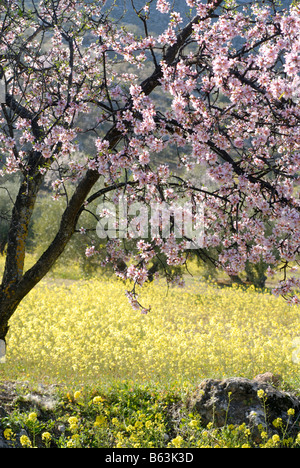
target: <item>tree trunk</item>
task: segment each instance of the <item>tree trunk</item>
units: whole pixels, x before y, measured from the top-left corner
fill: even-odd
[[[37,195],[43,180],[43,176],[39,173],[29,174],[24,177],[22,182],[13,208],[10,226],[7,239],[7,247],[5,267],[0,290],[0,339],[4,340],[8,330],[8,321],[24,296],[20,294],[19,285],[23,276],[25,256],[26,251],[25,247],[28,234],[28,228],[34,208]],[[39,156],[36,152],[34,156]]]
[[[9,320],[17,308],[19,304],[19,302],[15,303],[14,304],[13,297],[11,301],[1,292],[0,307],[0,340],[6,341],[5,340],[6,336],[9,328],[8,323]]]
[[[11,226],[9,231],[7,253],[5,269],[0,290],[0,339],[5,340],[8,329],[8,321],[21,301],[29,292],[49,271],[63,251],[69,241],[75,230],[81,207],[91,189],[99,178],[99,173],[92,171],[88,171],[86,175],[79,184],[62,217],[60,227],[54,240],[33,267],[23,275],[25,255],[25,244],[28,232],[28,227],[34,207],[38,189],[37,184],[35,186],[35,190],[27,190],[24,197],[24,190],[21,186],[20,192],[17,198],[13,211]]]
[[[0,296],[0,363],[5,362],[6,348],[6,336],[9,328],[8,323],[9,320],[19,305],[20,301],[14,300],[14,296],[13,292],[11,293],[1,291]]]

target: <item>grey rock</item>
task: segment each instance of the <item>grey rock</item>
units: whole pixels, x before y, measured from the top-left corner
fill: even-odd
[[[57,399],[54,394],[48,393],[43,394],[36,392],[30,392],[18,399],[19,406],[27,406],[30,408],[34,408],[40,411],[50,411],[54,410],[57,404]]]
[[[3,437],[0,434],[0,449],[11,448]]]
[[[272,433],[276,433],[276,430],[272,423],[275,419],[280,418],[286,426],[289,418],[286,411],[291,408],[295,410],[295,416],[289,422],[289,432],[295,431],[297,433],[299,428],[298,424],[294,424],[300,417],[300,399],[290,394],[274,388],[271,384],[262,382],[259,380],[251,380],[244,378],[231,378],[222,380],[207,379],[200,383],[195,392],[190,398],[187,404],[190,410],[198,412],[204,425],[213,422],[216,427],[221,427],[227,424],[232,424],[239,425],[245,423],[250,427],[255,427],[261,423],[266,429]],[[258,397],[257,393],[261,388],[266,394],[264,399]]]

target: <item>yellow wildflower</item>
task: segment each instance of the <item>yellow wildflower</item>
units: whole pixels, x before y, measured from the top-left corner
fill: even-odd
[[[76,400],[80,399],[82,395],[80,391],[75,391],[74,394],[74,399]]]
[[[281,427],[282,426],[282,422],[283,422],[281,418],[278,418],[274,420],[272,424],[273,424],[275,428]]]
[[[197,428],[198,426],[198,421],[196,420],[192,420],[187,424],[192,428]]]
[[[79,448],[81,447],[80,438],[79,434],[75,434],[71,436],[67,442],[67,448]]]
[[[106,417],[102,415],[98,415],[96,418],[96,420],[94,424],[95,427],[99,427],[103,426],[106,422]]]
[[[52,437],[50,433],[48,432],[43,432],[42,435],[42,439],[45,444],[47,448],[50,448],[50,443],[52,439]]]
[[[104,400],[105,399],[100,396],[97,396],[93,398],[93,404],[99,404],[103,402]]]
[[[30,440],[27,435],[22,435],[20,438],[20,442],[22,446],[22,447],[27,448],[32,448],[32,444]]]
[[[141,421],[136,421],[134,427],[135,425],[135,428],[139,430],[140,429],[143,427],[143,422]]]
[[[67,441],[66,447],[67,445],[67,448],[76,448],[76,442],[74,440],[70,439]]]
[[[5,439],[8,440],[12,440],[14,434],[11,428],[7,428],[5,429],[3,434]]]
[[[69,424],[77,424],[78,422],[78,418],[74,416],[72,418],[71,416],[68,420]]]
[[[43,432],[42,435],[42,440],[45,442],[50,442],[52,438],[51,434],[48,432]]]
[[[181,448],[184,441],[182,437],[181,436],[177,436],[177,437],[171,440],[171,446],[174,446],[176,448]]]
[[[72,433],[76,433],[78,429],[78,418],[76,417],[70,417],[68,420],[69,426],[70,424],[70,429]]]
[[[28,421],[35,422],[37,421],[37,414],[35,412],[31,412],[28,416]]]

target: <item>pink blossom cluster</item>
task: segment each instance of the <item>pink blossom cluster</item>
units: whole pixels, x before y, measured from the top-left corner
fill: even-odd
[[[155,251],[152,246],[149,242],[145,242],[142,238],[137,244],[137,248],[139,249],[139,256],[145,264],[148,264],[152,259],[155,255]]]
[[[85,254],[87,257],[91,257],[97,254],[98,253],[95,247],[96,246],[90,246],[92,247],[87,247],[85,253]]]
[[[163,242],[161,246],[161,250],[166,256],[168,265],[181,265],[185,263],[185,259],[181,252],[185,251],[184,250],[183,245],[178,244],[173,233],[171,233],[168,239],[167,239]]]
[[[161,61],[162,73],[161,83],[163,91],[172,96],[171,108],[159,130],[163,138],[170,143],[176,143],[179,148],[191,143],[192,153],[181,157],[180,162],[188,171],[200,164],[218,187],[218,197],[208,195],[210,189],[202,190],[207,209],[205,246],[222,248],[219,258],[220,264],[231,276],[240,273],[248,262],[257,263],[262,260],[273,267],[281,260],[292,262],[296,260],[299,247],[299,202],[295,195],[295,184],[284,175],[297,176],[299,169],[299,108],[293,100],[290,108],[287,100],[293,98],[298,86],[299,60],[299,24],[297,8],[271,21],[269,8],[252,8],[257,17],[254,25],[247,15],[239,11],[234,15],[225,13],[216,21],[206,17],[207,11],[200,2],[187,2],[198,8],[199,15],[203,20],[193,25],[193,37],[203,51],[203,72],[199,75],[192,56],[179,60],[174,66]],[[145,166],[151,162],[151,150],[155,152],[155,148],[146,148],[147,131],[136,131],[136,121],[132,111],[124,118],[133,127],[139,143],[135,142],[140,163],[134,171],[135,177],[156,197],[157,191],[151,189],[149,170]],[[168,265],[182,264],[184,247],[171,238],[158,247],[166,256]],[[220,92],[230,101],[224,106],[210,106],[204,95]],[[264,180],[262,184],[255,176],[257,171],[263,171],[273,165],[280,175],[273,180]],[[231,43],[237,35],[244,37],[246,55],[238,55],[231,51]],[[140,88],[136,87],[130,89],[137,109],[142,110],[143,95]],[[168,32],[173,31],[172,35],[165,34],[163,44],[173,45],[175,40],[174,29],[171,23]],[[280,55],[284,57],[283,74],[277,76],[273,68],[278,62]],[[175,133],[168,133],[164,124],[168,122],[178,122]],[[272,233],[266,234],[266,223],[273,223]],[[201,86],[204,94],[198,98],[194,90]],[[236,151],[237,167],[230,157],[232,151]],[[298,285],[293,281],[289,287],[289,292]],[[159,132],[151,121],[151,132]],[[164,183],[168,182],[169,174],[162,178]],[[172,190],[167,189],[163,192],[168,197]],[[280,105],[283,98],[288,105]],[[272,105],[273,111],[269,112],[268,105]],[[282,199],[289,200],[289,207]],[[273,157],[275,150],[279,156]],[[235,235],[231,230],[234,225]]]
[[[135,310],[140,310],[142,315],[147,315],[150,310],[150,308],[146,308],[141,305],[138,300],[138,295],[132,291],[126,291],[126,295],[130,304],[134,311]]]
[[[148,277],[148,273],[146,269],[144,268],[140,269],[133,265],[130,265],[127,269],[127,278],[132,280],[136,283],[141,286],[147,281]]]
[[[157,0],[156,6],[157,10],[158,10],[162,13],[169,13],[170,9],[171,6],[169,1],[165,0]]]

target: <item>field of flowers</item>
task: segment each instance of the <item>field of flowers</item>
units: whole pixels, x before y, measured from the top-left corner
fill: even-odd
[[[256,374],[268,371],[282,375],[284,381],[294,386],[299,386],[299,364],[292,357],[298,354],[294,347],[300,334],[299,307],[287,305],[283,299],[257,291],[253,288],[222,288],[212,283],[196,282],[185,288],[167,288],[165,283],[150,284],[140,292],[142,301],[147,307],[151,305],[151,312],[145,315],[131,309],[125,296],[126,287],[120,280],[95,278],[87,280],[68,281],[48,280],[37,286],[23,302],[11,320],[8,338],[7,363],[0,366],[0,379],[26,379],[38,382],[64,383],[79,387],[85,384],[109,384],[129,380],[139,384],[152,383],[163,387],[192,385],[208,377],[220,378],[231,376],[242,376],[253,378]]]
[[[11,320],[7,346],[7,362],[0,365],[0,380],[24,380],[34,387],[39,383],[59,383],[59,404],[54,411],[19,406],[7,417],[0,419],[0,435],[12,447],[80,448],[99,447],[129,448],[150,447],[170,448],[227,447],[285,447],[298,448],[300,444],[300,433],[294,438],[289,437],[289,428],[276,425],[279,434],[268,434],[262,426],[254,436],[245,424],[216,428],[211,423],[203,428],[198,414],[188,412],[184,402],[196,384],[208,377],[219,378],[233,376],[253,378],[256,374],[270,371],[283,377],[283,385],[297,390],[300,386],[300,331],[299,308],[287,305],[282,298],[250,288],[234,287],[221,287],[212,282],[199,281],[199,276],[189,280],[185,288],[174,287],[167,289],[165,283],[157,282],[143,288],[140,299],[145,307],[151,306],[151,311],[145,315],[131,309],[125,294],[126,284],[114,278],[101,277],[83,280],[76,268],[67,274],[64,267],[53,276],[40,283],[25,299]],[[294,413],[290,409],[290,426],[293,422]],[[177,410],[171,411],[180,404],[180,419]]]

